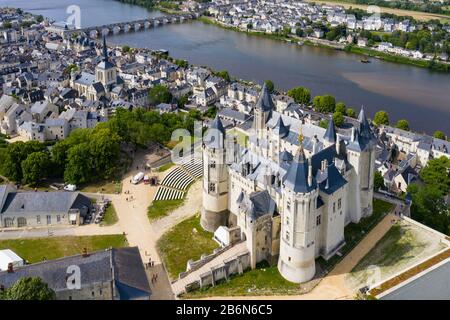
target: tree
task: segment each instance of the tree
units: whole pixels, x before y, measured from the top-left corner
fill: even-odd
[[[420,178],[427,184],[431,185],[435,185],[443,194],[448,194],[450,190],[450,178],[449,174],[450,170],[450,159],[446,158],[444,155],[439,158],[429,160],[426,166],[421,170],[420,174]]]
[[[161,103],[167,103],[171,102],[172,98],[172,94],[171,94],[166,86],[162,85],[156,85],[149,90],[149,102],[154,105],[157,105]]]
[[[325,95],[323,96],[316,96],[314,99],[313,105],[318,112],[327,113],[325,112],[331,113],[335,111],[336,104],[335,99],[333,96],[329,95]]]
[[[346,114],[346,107],[345,103],[341,102],[337,103],[335,108],[335,112],[339,112],[343,114]]]
[[[269,92],[269,93],[273,93],[275,88],[274,85],[273,81],[269,80],[266,80],[265,83],[266,87]]]
[[[288,94],[288,96],[292,97],[296,103],[305,104],[305,105],[309,104],[309,103],[311,99],[310,91],[307,88],[303,87],[299,86],[301,87],[296,87],[289,90],[287,94]]]
[[[64,181],[67,183],[76,184],[80,184],[88,182],[92,179],[92,161],[89,150],[89,143],[82,143],[71,147],[68,151],[67,158],[67,162],[64,173]]]
[[[44,283],[41,278],[35,277],[23,277],[16,281],[13,286],[6,290],[4,297],[7,300],[56,300],[56,294],[52,289],[48,287],[48,284]]]
[[[41,180],[47,176],[50,165],[50,157],[48,153],[40,151],[42,152],[36,152],[32,153],[21,163],[23,175],[24,182],[31,185],[35,185]]]
[[[123,53],[127,53],[130,52],[131,48],[127,45],[123,45],[125,46],[122,46],[122,51]]]
[[[228,71],[224,70],[220,71],[219,71],[215,73],[214,74],[219,77],[220,77],[229,82],[230,81],[230,77]]]
[[[374,190],[376,191],[385,187],[384,183],[384,179],[380,172],[379,171],[375,171],[374,180]]]
[[[329,121],[326,119],[324,119],[319,122],[319,126],[325,129],[327,129],[329,124]]]
[[[376,111],[373,122],[377,125],[389,125],[389,120],[388,113],[385,111],[382,110],[377,112]]]
[[[410,131],[410,129],[408,121],[404,119],[402,119],[398,121],[396,125],[396,128],[401,129],[406,131]]]
[[[356,114],[353,108],[347,108],[346,110],[346,114],[347,116],[352,118],[356,118]]]
[[[13,181],[19,182],[23,179],[23,175],[21,163],[27,158],[30,153],[42,151],[46,148],[43,144],[37,141],[33,141],[23,142],[19,141],[14,143],[9,144],[6,149],[4,155],[4,160],[2,164],[0,164],[2,173],[8,178]]]
[[[2,25],[4,27],[2,28],[8,29],[12,28],[12,23],[8,21],[4,21]]]
[[[433,135],[435,138],[443,140],[446,140],[446,136],[444,132],[440,131],[435,131]]]
[[[89,152],[91,156],[94,174],[102,178],[107,178],[111,176],[118,162],[120,155],[120,137],[109,129],[99,127],[94,129],[89,141]]]
[[[342,113],[337,111],[333,113],[333,120],[334,124],[338,127],[342,126],[344,123],[344,117]]]

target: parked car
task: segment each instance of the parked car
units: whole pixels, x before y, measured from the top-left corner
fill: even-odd
[[[64,186],[64,190],[66,191],[70,191],[71,192],[76,191],[77,187],[76,189],[76,185],[71,184],[67,184],[69,185]]]
[[[142,172],[140,172],[134,176],[132,180],[133,185],[134,184],[137,184],[142,181],[144,177],[144,173]]]

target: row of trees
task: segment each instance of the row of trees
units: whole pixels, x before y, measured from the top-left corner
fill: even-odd
[[[40,278],[34,277],[23,277],[18,280],[9,288],[2,291],[0,289],[0,300],[42,300],[56,300],[56,293],[45,283]]]
[[[145,111],[141,109],[130,111],[118,109],[115,116],[107,122],[98,124],[94,129],[76,129],[65,139],[58,142],[49,150],[45,144],[35,141],[10,143],[0,151],[0,173],[12,181],[35,185],[45,178],[63,179],[67,183],[82,184],[100,180],[113,178],[120,170],[121,151],[120,147],[122,143],[145,147],[150,142],[157,142],[165,145],[170,141],[172,132],[178,128],[183,128],[193,132],[194,128],[194,121],[202,119],[202,115],[197,111],[192,111],[187,114],[180,114],[168,113],[161,115],[155,111]]]

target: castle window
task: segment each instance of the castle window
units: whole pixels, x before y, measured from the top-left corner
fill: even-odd
[[[334,201],[333,206],[333,213],[337,212],[336,211],[336,204]]]
[[[319,226],[321,223],[321,215],[318,215],[316,218],[316,226]]]
[[[338,199],[338,209],[341,209],[342,203],[341,199]]]
[[[210,183],[209,186],[209,192],[215,192],[215,184],[214,183]]]
[[[289,212],[290,210],[290,201],[287,201],[286,206],[286,208]]]
[[[289,231],[286,231],[286,235],[285,236],[287,241],[291,240],[290,239],[290,236]]]
[[[286,225],[289,225],[290,221],[289,223],[289,217],[286,217]]]
[[[288,261],[291,261],[291,257],[288,257]]]

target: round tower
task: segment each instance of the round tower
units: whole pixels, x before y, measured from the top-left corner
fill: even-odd
[[[217,115],[204,140],[203,149],[203,164],[204,168],[203,183],[203,203],[201,215],[201,225],[206,231],[214,232],[220,226],[227,225],[229,216],[228,203],[228,170],[226,161],[225,134],[225,130],[219,117]]]
[[[284,178],[284,189],[282,202],[283,204],[280,243],[280,254],[278,264],[278,268],[281,275],[289,281],[297,283],[305,282],[311,280],[315,274],[315,256],[316,208],[318,193],[317,183],[312,175],[312,167],[306,160],[302,146],[302,139],[300,139],[300,147],[289,169]]]

